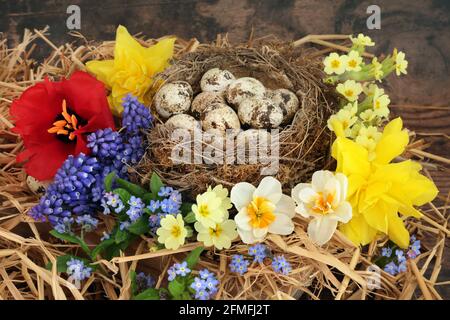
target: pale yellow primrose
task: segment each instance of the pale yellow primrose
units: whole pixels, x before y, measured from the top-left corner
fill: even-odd
[[[184,225],[184,221],[182,215],[178,213],[176,217],[169,214],[162,218],[160,222],[161,227],[157,229],[158,241],[159,243],[164,244],[167,249],[176,250],[185,243],[185,239],[187,235],[187,231]]]
[[[357,100],[359,96],[363,89],[361,84],[353,80],[347,80],[343,83],[339,83],[336,88],[337,92],[344,96],[348,101],[353,102]]]

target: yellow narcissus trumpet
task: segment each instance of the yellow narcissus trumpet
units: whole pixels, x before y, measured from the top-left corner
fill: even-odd
[[[122,100],[125,95],[130,94],[138,98],[141,103],[149,103],[146,95],[153,82],[153,77],[158,73],[162,72],[168,65],[168,61],[172,57],[174,48],[175,38],[169,38],[161,40],[156,44],[147,48],[142,46],[130,35],[125,27],[119,26],[116,32],[116,41],[113,60],[94,61],[90,61],[86,63],[87,70],[92,73],[101,81],[102,81],[111,92],[108,98],[111,110],[115,115],[119,115],[123,112]]]
[[[402,118],[396,118],[387,124],[375,149],[375,157],[369,162],[368,157],[368,151],[363,147],[345,137],[337,122],[334,132],[338,135],[332,147],[332,155],[337,161],[337,167],[336,171],[345,174],[348,178],[349,183],[348,192],[348,200],[351,204],[353,209],[353,218],[347,223],[342,225],[340,229],[353,243],[365,245],[372,241],[379,232],[387,234],[392,241],[402,248],[407,248],[409,244],[409,234],[399,213],[405,217],[411,216],[419,218],[423,215],[413,206],[419,206],[431,201],[436,197],[438,190],[433,182],[419,173],[422,166],[418,163],[410,160],[394,163],[390,163],[394,158],[402,154],[409,141],[407,131],[402,129]]]

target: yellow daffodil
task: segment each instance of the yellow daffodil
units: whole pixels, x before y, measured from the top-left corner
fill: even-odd
[[[405,58],[405,53],[401,52],[397,52],[396,48],[394,51],[395,63],[395,65],[396,75],[399,76],[402,74],[407,74],[407,70],[408,62]]]
[[[357,117],[355,115],[352,110],[341,109],[337,113],[333,115],[329,118],[327,123],[330,130],[334,131],[336,127],[339,127],[340,133],[342,130],[343,134],[347,137],[350,137],[352,134],[352,128],[353,124],[357,121]]]
[[[162,218],[160,222],[161,227],[157,229],[158,241],[159,243],[164,244],[167,249],[176,250],[185,243],[185,239],[187,235],[187,230],[184,225],[184,221],[182,215],[178,213],[176,217],[169,214]]]
[[[314,172],[311,183],[300,183],[292,189],[292,198],[297,202],[296,212],[307,218],[312,218],[308,226],[308,235],[317,245],[322,245],[329,241],[337,228],[338,222],[346,223],[352,218],[352,208],[349,202],[346,201],[348,185],[347,177],[341,173],[332,174],[332,172],[323,170]]]
[[[353,44],[357,46],[363,46],[361,47],[368,46],[374,46],[375,44],[369,36],[365,36],[365,35],[361,33],[355,38],[351,35],[350,34],[350,38]]]
[[[384,73],[382,69],[382,64],[379,62],[377,57],[374,57],[372,60],[372,74],[375,79],[381,82],[381,78],[383,77]]]
[[[149,103],[148,99],[146,95],[153,82],[153,77],[167,67],[169,59],[172,58],[175,38],[169,38],[161,40],[156,44],[147,48],[142,46],[130,35],[125,27],[119,26],[116,32],[116,41],[113,60],[99,60],[87,62],[86,66],[88,71],[92,73],[101,81],[102,81],[111,92],[108,98],[111,109],[115,115],[119,115],[123,112],[122,101],[123,97],[127,94],[131,94],[135,96],[143,103]]]
[[[204,227],[209,228],[214,228],[217,223],[221,223],[228,214],[228,210],[232,207],[230,199],[228,197],[228,190],[219,185],[212,189],[209,186],[208,190],[204,193],[196,196],[196,203],[192,207],[192,211],[194,212],[196,220],[201,223]]]
[[[324,69],[325,73],[326,73],[330,75],[334,73],[339,75],[345,72],[348,58],[344,55],[339,56],[338,54],[333,52],[328,56],[325,58],[323,62],[325,67]]]
[[[343,84],[339,83],[336,88],[337,92],[344,96],[348,101],[353,102],[357,100],[359,95],[362,91],[363,90],[361,84],[353,80],[346,80]]]
[[[353,50],[349,52],[348,56],[347,54],[346,67],[346,71],[353,71],[357,72],[361,70],[361,65],[363,60],[359,53],[357,51]]]
[[[236,230],[236,224],[234,220],[228,219],[228,213],[224,218],[223,222],[217,223],[212,227],[206,227],[201,223],[197,221],[194,225],[195,228],[198,233],[197,240],[203,242],[205,246],[214,246],[220,250],[224,248],[229,249],[231,245],[232,240],[236,238],[238,234]]]
[[[337,167],[336,171],[345,174],[348,178],[348,199],[353,209],[353,215],[351,220],[339,228],[353,243],[365,245],[369,243],[380,233],[387,234],[392,241],[402,248],[406,248],[409,243],[409,235],[399,214],[405,217],[412,216],[420,219],[421,213],[413,207],[422,205],[433,200],[438,192],[433,182],[418,172],[422,169],[419,163],[409,160],[396,163],[390,163],[394,158],[402,154],[409,141],[407,130],[402,130],[402,121],[399,117],[387,124],[375,148],[375,156],[373,160],[368,160],[368,152],[365,148],[341,135],[337,137],[332,147],[332,155],[337,161]]]
[[[292,219],[295,214],[295,204],[292,198],[282,193],[281,183],[273,177],[264,177],[257,188],[250,184],[245,182],[238,183],[232,188],[230,197],[232,202],[238,211],[238,214],[234,217],[237,227],[238,233],[243,242],[247,244],[263,241],[267,233],[271,233],[283,235],[287,235],[292,233],[294,229],[294,225]]]

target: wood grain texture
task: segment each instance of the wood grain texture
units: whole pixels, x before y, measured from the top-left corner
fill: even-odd
[[[118,24],[126,25],[131,33],[144,32],[147,36],[157,37],[168,34],[174,34],[183,38],[197,37],[202,42],[213,41],[218,33],[228,33],[232,41],[246,41],[253,27],[255,37],[271,34],[286,40],[295,40],[308,34],[353,33],[363,32],[369,35],[377,42],[376,53],[390,52],[396,47],[406,52],[409,62],[408,75],[400,78],[390,77],[386,84],[392,103],[400,106],[392,108],[394,114],[402,116],[407,127],[419,133],[436,134],[433,138],[428,139],[432,144],[429,152],[450,158],[450,89],[450,0],[425,0],[421,1],[401,0],[396,1],[314,0],[203,0],[199,1],[183,0],[111,0],[107,1],[73,0],[0,0],[0,32],[5,32],[12,44],[18,43],[25,28],[41,28],[49,24],[52,39],[57,45],[74,40],[67,33],[66,22],[66,7],[71,4],[78,4],[81,8],[81,31],[88,39],[105,40],[113,39]],[[380,5],[382,18],[380,30],[366,30],[366,8],[372,4]],[[441,191],[440,195],[445,198],[450,191],[449,168],[431,173]],[[449,279],[449,254],[447,251],[441,282]],[[441,293],[449,300],[450,291],[441,287]],[[45,45],[39,47],[37,53],[43,55],[46,49]]]

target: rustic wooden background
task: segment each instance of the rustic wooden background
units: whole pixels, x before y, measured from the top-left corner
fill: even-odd
[[[67,34],[66,21],[67,17],[66,10],[69,5],[76,4],[81,8],[81,31],[88,39],[112,40],[118,23],[127,26],[131,33],[143,32],[152,38],[172,33],[186,39],[195,37],[204,42],[213,41],[218,33],[228,33],[231,41],[242,41],[247,39],[253,27],[255,36],[271,34],[286,40],[295,40],[308,34],[353,33],[362,32],[369,35],[377,42],[376,53],[390,52],[396,47],[406,52],[409,62],[408,75],[400,78],[392,77],[387,81],[387,88],[393,102],[392,109],[395,114],[401,114],[407,127],[421,134],[432,134],[430,152],[450,159],[450,112],[450,1],[444,0],[387,0],[383,1],[331,0],[196,0],[106,0],[100,1],[78,0],[0,0],[0,32],[5,32],[12,45],[19,42],[25,28],[41,28],[49,24],[52,41],[58,45],[74,39]],[[381,30],[368,30],[366,26],[367,7],[373,3],[381,7]],[[440,189],[442,197],[446,197],[450,191],[449,166],[443,170],[432,174]],[[449,253],[447,249],[445,268],[441,276],[441,281],[449,281]],[[450,300],[450,290],[442,287],[439,291]]]

